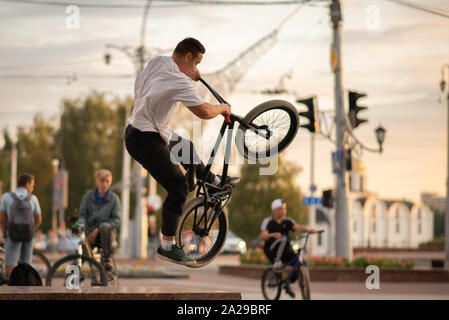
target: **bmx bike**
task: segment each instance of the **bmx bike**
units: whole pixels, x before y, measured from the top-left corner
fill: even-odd
[[[197,262],[188,266],[194,268],[205,266],[212,261],[221,251],[226,239],[229,226],[227,212],[225,208],[231,197],[234,186],[226,182],[228,175],[228,169],[231,152],[233,132],[235,123],[240,123],[235,138],[236,148],[245,159],[262,160],[267,160],[286,149],[296,136],[299,125],[299,115],[294,106],[285,100],[272,100],[260,104],[254,108],[243,118],[233,114],[225,118],[206,167],[204,177],[209,172],[226,131],[228,129],[227,133],[223,167],[220,184],[216,186],[201,179],[187,179],[194,181],[192,189],[196,189],[196,197],[187,203],[178,221],[178,225],[175,236],[178,247],[182,248],[185,254]],[[198,79],[204,84],[220,103],[230,105],[212,88],[202,79],[202,78]],[[194,175],[195,170],[193,166],[187,171]]]
[[[310,281],[310,276],[306,260],[304,258],[304,254],[306,250],[308,240],[311,233],[307,233],[299,238],[305,238],[303,246],[297,250],[298,252],[295,257],[285,264],[282,270],[275,270],[271,267],[267,268],[262,275],[261,286],[263,295],[266,300],[277,300],[281,297],[282,288],[287,286],[297,278],[297,279],[303,300],[311,300]],[[291,268],[286,277],[283,277],[284,272],[289,266]],[[324,232],[324,230],[319,230],[316,234]]]
[[[64,285],[68,286],[68,282],[73,285],[76,281],[77,286],[82,287],[105,286],[109,284],[115,286],[119,285],[117,265],[115,259],[111,256],[113,267],[111,271],[107,272],[103,266],[99,261],[100,251],[103,249],[96,247],[92,248],[83,230],[81,230],[75,223],[70,228],[73,234],[78,234],[79,238],[79,241],[76,252],[68,254],[55,262],[48,272],[46,279],[46,286],[52,286],[57,278],[64,278]]]

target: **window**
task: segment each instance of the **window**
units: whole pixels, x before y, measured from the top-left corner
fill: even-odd
[[[354,222],[353,227],[353,231],[356,232],[357,232],[357,224],[358,223]]]
[[[400,232],[400,227],[399,223],[396,223],[396,233],[399,234]]]
[[[420,222],[418,225],[418,234],[421,234],[422,232],[422,225]]]
[[[322,246],[322,233],[319,233],[318,236],[318,246]]]
[[[376,232],[376,224],[377,223],[373,222],[372,227],[372,232]]]
[[[418,210],[418,219],[421,220],[421,210]]]

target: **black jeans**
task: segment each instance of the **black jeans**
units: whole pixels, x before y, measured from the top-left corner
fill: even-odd
[[[96,237],[92,246],[93,247],[97,246],[102,248],[102,254],[101,259],[102,263],[110,261],[111,254],[113,256],[114,249],[112,245],[116,238],[117,231],[113,228],[111,224],[107,222],[102,222],[99,226],[99,231]]]
[[[176,231],[179,216],[181,215],[188,193],[188,186],[185,176],[180,169],[178,163],[181,163],[186,170],[191,164],[197,164],[196,171],[197,177],[202,177],[205,181],[212,182],[216,176],[209,172],[204,178],[205,166],[200,160],[191,141],[183,138],[173,133],[172,141],[168,147],[158,132],[143,132],[129,125],[125,132],[125,145],[128,153],[148,171],[151,175],[168,193],[162,208],[162,234],[168,236],[174,236]]]

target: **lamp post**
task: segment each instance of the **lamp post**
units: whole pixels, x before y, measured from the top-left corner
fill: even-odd
[[[379,151],[381,154],[383,150],[382,145],[384,141],[385,137],[386,130],[381,126],[379,124],[379,126],[375,131],[376,138],[379,145]]]
[[[441,74],[440,89],[444,96],[445,92],[446,94],[448,109],[448,128],[447,132],[448,136],[448,146],[447,150],[448,154],[447,165],[448,165],[447,169],[448,169],[447,173],[448,175],[446,178],[446,201],[445,224],[445,267],[449,269],[449,90],[448,86],[449,80],[449,64],[444,64],[441,69]],[[444,79],[444,72],[446,68],[447,70],[448,81],[446,82]]]
[[[53,174],[53,195],[52,200],[53,198],[52,215],[52,226],[51,230],[53,231],[53,236],[55,241],[57,241],[57,215],[58,207],[55,200],[56,186],[56,176],[59,170],[59,161],[58,159],[54,159],[52,160]]]

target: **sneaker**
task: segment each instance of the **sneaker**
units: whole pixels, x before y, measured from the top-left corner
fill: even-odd
[[[161,245],[159,245],[156,256],[161,259],[167,261],[172,262],[178,264],[190,266],[196,264],[196,261],[185,254],[185,252],[176,245],[172,245],[171,250],[167,250],[163,249]]]
[[[274,264],[273,268],[274,272],[282,272],[283,268],[282,262],[280,261],[276,261]]]
[[[291,289],[289,282],[287,282],[284,287],[284,288],[286,292],[291,298],[295,298],[295,294]]]
[[[114,269],[114,265],[111,259],[102,259],[101,263],[105,270],[105,271],[109,272],[107,271],[112,271]]]

